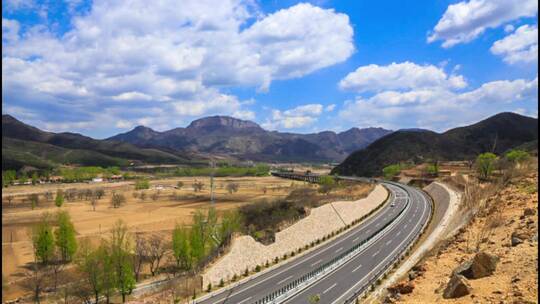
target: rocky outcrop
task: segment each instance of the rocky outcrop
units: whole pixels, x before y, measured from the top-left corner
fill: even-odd
[[[392,294],[407,294],[412,293],[413,289],[414,291],[415,286],[413,282],[401,282],[388,287],[387,290]]]
[[[454,270],[453,274],[461,275],[469,279],[476,279],[492,275],[495,270],[496,270],[496,266],[499,260],[499,257],[486,252],[478,252],[474,257],[474,258],[461,264],[459,267]]]
[[[458,298],[470,294],[472,291],[472,287],[464,276],[456,274],[454,274],[451,278],[446,287],[443,293],[443,298],[447,299],[454,298]]]
[[[525,208],[523,214],[525,216],[530,216],[535,215],[536,211],[532,208]]]

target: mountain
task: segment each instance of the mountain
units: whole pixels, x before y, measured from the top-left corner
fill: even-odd
[[[160,149],[170,151],[196,153],[229,156],[240,159],[246,159],[260,161],[341,161],[352,152],[365,147],[375,140],[392,132],[381,128],[369,128],[363,129],[353,128],[345,132],[337,133],[330,131],[308,134],[285,133],[265,130],[255,123],[226,116],[213,116],[195,120],[185,128],[177,128],[162,132],[158,132],[146,127],[140,126],[128,132],[109,137],[108,140],[130,143],[139,147]]]
[[[423,130],[407,131],[400,130],[376,140],[366,148],[355,152],[348,157],[338,166],[333,169],[332,173],[347,175],[368,176],[381,175],[382,170],[385,166],[396,163],[411,161],[416,163],[428,160],[458,160],[473,159],[479,154],[485,152],[493,152],[499,155],[512,148],[532,142],[538,141],[538,120],[533,118],[513,113],[504,112],[493,116],[472,125],[452,129],[442,133]]]
[[[192,159],[180,153],[172,153],[155,149],[148,149],[140,148],[131,144],[105,140],[98,140],[75,133],[58,133],[46,132],[22,122],[9,115],[2,115],[2,169],[18,169],[26,165],[41,168],[50,168],[62,164],[94,165],[99,166],[124,166],[132,162],[139,163],[189,163]]]

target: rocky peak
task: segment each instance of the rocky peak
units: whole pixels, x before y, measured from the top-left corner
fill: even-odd
[[[227,116],[214,116],[210,117],[206,117],[194,121],[187,127],[188,129],[205,128],[212,128],[223,127],[235,129],[242,129],[255,128],[259,129],[260,127],[259,125],[253,122],[245,120],[242,120],[235,118]]]

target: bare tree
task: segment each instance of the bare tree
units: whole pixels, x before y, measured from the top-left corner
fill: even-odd
[[[8,206],[9,205],[11,206],[13,199],[13,195],[8,195],[6,198],[8,202]]]
[[[135,245],[133,257],[133,264],[135,277],[136,281],[139,281],[139,278],[142,267],[146,259],[147,253],[147,242],[140,232],[136,232],[138,233],[135,233]]]
[[[97,199],[98,198],[94,195],[93,195],[90,200],[90,202],[93,208],[93,211],[96,211]]]
[[[52,201],[53,197],[53,193],[50,191],[46,191],[48,192],[45,192],[44,196],[47,201]]]
[[[160,263],[167,250],[166,244],[160,235],[153,234],[148,241],[147,248],[148,259],[150,266],[150,270],[153,277],[159,268]]]
[[[102,188],[98,188],[100,189],[96,189],[94,192],[94,193],[97,198],[97,199],[101,199],[104,196],[105,192]]]
[[[227,190],[229,193],[230,194],[234,193],[238,191],[239,185],[238,183],[228,183],[227,186]]]
[[[195,181],[192,185],[195,192],[200,192],[204,188],[204,184],[203,183],[199,181]]]
[[[46,286],[47,280],[49,276],[49,270],[47,265],[41,265],[35,261],[31,266],[30,272],[27,273],[27,279],[24,284],[27,289],[32,292],[34,303],[40,303],[41,298],[41,294]]]
[[[115,208],[117,208],[124,204],[126,200],[124,195],[119,193],[115,193],[113,192],[111,199],[111,205]]]

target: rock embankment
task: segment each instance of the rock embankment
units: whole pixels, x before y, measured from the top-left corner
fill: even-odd
[[[234,239],[229,252],[206,270],[203,275],[203,287],[210,283],[215,286],[222,280],[228,281],[235,275],[240,276],[247,269],[252,270],[258,265],[264,265],[267,261],[271,263],[276,256],[280,258],[294,250],[305,246],[349,224],[367,214],[384,202],[388,195],[387,189],[378,184],[367,197],[356,201],[338,201],[312,209],[310,215],[276,234],[274,243],[267,246],[256,241],[250,236],[240,236]]]

